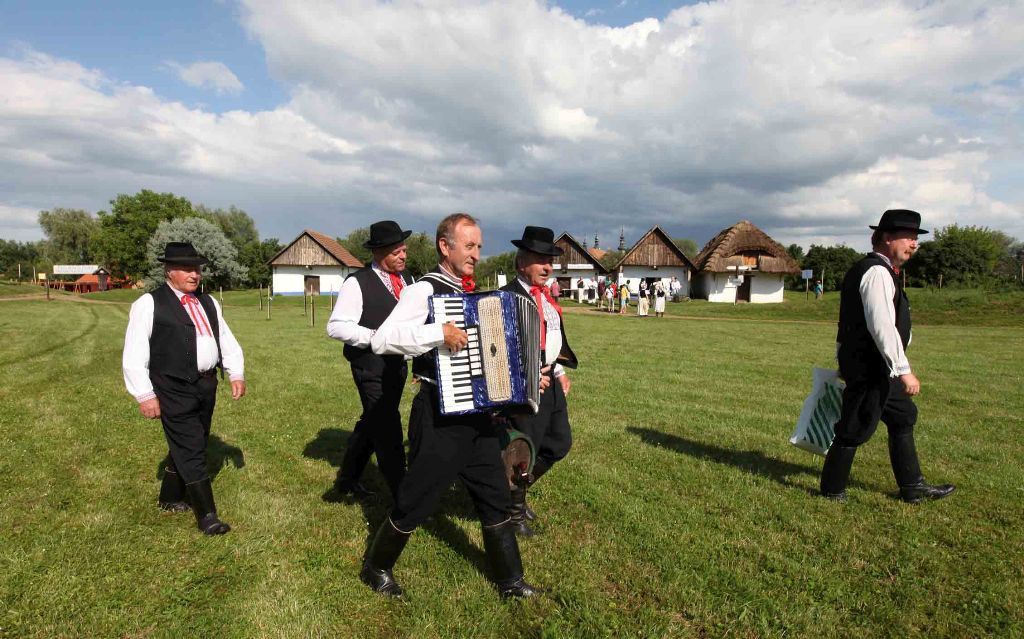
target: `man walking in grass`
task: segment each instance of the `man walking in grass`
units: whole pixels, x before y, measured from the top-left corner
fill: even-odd
[[[928,485],[922,474],[915,446],[914,431],[918,410],[911,398],[920,392],[922,386],[912,370],[905,351],[911,341],[911,320],[909,302],[899,283],[899,270],[918,248],[917,237],[928,232],[920,228],[920,213],[899,209],[886,211],[877,226],[871,226],[873,251],[853,266],[844,277],[841,290],[837,353],[840,372],[846,383],[842,398],[842,413],[835,429],[835,438],[827,454],[821,477],[821,495],[836,501],[845,501],[847,483],[857,447],[868,441],[882,420],[887,426],[890,461],[902,499],[909,504],[942,498],[954,492],[954,485]]]
[[[571,384],[565,368],[577,368],[577,359],[567,341],[561,308],[556,297],[546,288],[545,283],[551,275],[554,258],[563,254],[563,250],[553,243],[554,233],[550,228],[526,226],[522,239],[511,241],[517,248],[515,267],[519,276],[502,289],[529,297],[541,320],[541,345],[544,370],[549,382],[548,390],[541,394],[538,413],[534,415],[518,416],[513,418],[516,429],[528,436],[535,446],[536,456],[531,485],[541,478],[554,464],[567,456],[572,444],[572,436],[568,416],[566,399]],[[534,532],[527,522],[533,514],[526,504],[527,485],[522,485],[511,491],[512,502],[511,517],[517,535],[525,537],[533,536]]]
[[[413,282],[405,272],[407,247],[405,241],[413,232],[401,229],[394,221],[380,221],[371,225],[369,239],[362,245],[373,253],[372,263],[347,277],[340,290],[338,300],[327,324],[327,335],[345,343],[343,352],[350,365],[363,410],[348,440],[345,454],[334,485],[339,493],[357,498],[369,497],[374,494],[359,481],[372,453],[376,453],[378,465],[387,482],[394,500],[405,472],[404,438],[399,407],[407,375],[407,365],[402,355],[377,355],[370,348],[370,338],[394,308],[404,288]]]
[[[158,503],[162,509],[172,512],[194,511],[199,530],[208,535],[224,534],[231,528],[218,518],[206,462],[206,453],[218,385],[216,369],[228,370],[233,400],[240,399],[246,392],[243,370],[244,364],[242,349],[228,327],[217,302],[208,294],[195,295],[202,277],[201,266],[209,261],[199,254],[191,243],[171,242],[165,246],[164,256],[156,258],[164,264],[166,282],[151,293],[143,294],[131,307],[123,354],[123,373],[128,392],[135,398],[144,417],[161,420],[169,449]]]
[[[443,415],[441,409],[435,362],[436,348],[446,346],[453,354],[468,346],[468,334],[451,323],[428,322],[431,295],[470,292],[476,288],[473,276],[482,246],[482,234],[476,219],[466,213],[456,213],[445,218],[438,226],[435,243],[439,259],[438,267],[405,289],[395,308],[369,341],[375,354],[413,355],[413,373],[421,380],[419,391],[413,401],[409,422],[410,466],[401,486],[395,507],[380,525],[366,554],[360,576],[375,592],[400,597],[403,591],[391,572],[413,531],[434,513],[444,492],[459,478],[473,501],[481,523],[484,547],[493,579],[501,597],[529,597],[537,593],[524,579],[520,551],[508,513],[510,506],[509,486],[502,460],[499,433],[487,413]]]

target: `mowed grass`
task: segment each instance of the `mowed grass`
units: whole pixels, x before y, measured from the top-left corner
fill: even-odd
[[[159,423],[143,420],[123,387],[119,365],[128,305],[10,300],[0,305],[0,579],[0,636],[516,637],[1017,636],[1024,634],[1024,579],[1021,358],[1024,342],[1021,324],[980,328],[969,323],[917,327],[910,356],[923,383],[917,439],[926,476],[960,487],[951,499],[915,507],[897,501],[882,431],[858,453],[847,506],[815,497],[821,460],[787,444],[814,367],[833,365],[834,323],[767,322],[780,310],[762,306],[762,316],[726,321],[621,317],[595,313],[567,313],[570,339],[581,360],[569,399],[575,442],[572,452],[531,493],[541,535],[521,543],[527,578],[550,592],[533,602],[501,602],[489,585],[478,526],[465,493],[454,488],[431,523],[415,533],[395,572],[409,594],[404,602],[380,598],[356,578],[369,533],[385,516],[388,500],[365,506],[340,502],[330,487],[359,407],[340,345],[324,336],[327,305],[318,303],[316,328],[307,327],[300,299],[277,299],[271,322],[258,310],[255,293],[225,293],[227,319],[245,349],[249,395],[234,403],[222,385],[210,455],[219,510],[235,530],[221,538],[203,538],[188,515],[167,515],[156,510],[157,469],[166,448]],[[387,491],[373,468],[367,478],[376,489]],[[414,387],[409,385],[403,405],[405,416]]]

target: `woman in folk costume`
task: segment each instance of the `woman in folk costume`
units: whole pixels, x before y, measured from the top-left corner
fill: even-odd
[[[655,312],[657,317],[663,317],[665,310],[665,304],[667,296],[663,283],[660,280],[655,283],[654,288]]]

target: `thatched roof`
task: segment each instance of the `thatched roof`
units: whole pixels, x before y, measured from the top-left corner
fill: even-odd
[[[699,272],[729,272],[728,266],[741,266],[745,264],[744,254],[757,253],[757,271],[768,273],[795,274],[800,272],[800,267],[787,252],[785,248],[749,221],[744,220],[721,231],[705,245],[694,262]]]

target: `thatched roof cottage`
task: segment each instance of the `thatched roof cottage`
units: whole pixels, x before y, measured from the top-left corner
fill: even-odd
[[[713,302],[737,302],[770,303],[783,301],[783,295],[785,276],[800,273],[799,266],[781,245],[749,221],[743,220],[721,231],[705,245],[695,260],[696,274],[692,288],[694,297],[701,297]]]

